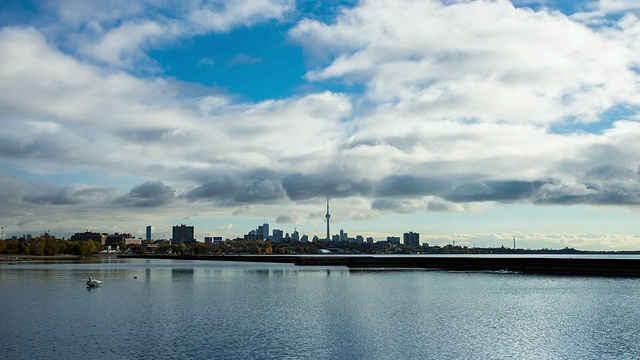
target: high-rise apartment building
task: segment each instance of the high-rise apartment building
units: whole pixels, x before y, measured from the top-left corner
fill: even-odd
[[[403,234],[404,244],[407,246],[419,247],[420,245],[420,237],[419,233],[409,232]]]
[[[188,243],[194,243],[196,240],[194,234],[194,226],[187,226],[182,224],[179,226],[173,226],[172,236],[171,243],[174,244],[180,244],[181,242]]]

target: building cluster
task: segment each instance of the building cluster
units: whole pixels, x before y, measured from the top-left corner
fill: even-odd
[[[288,233],[284,234],[283,230],[278,229],[274,229],[270,232],[269,223],[265,223],[250,231],[242,237],[245,240],[268,240],[276,243],[281,242],[309,242],[309,237],[305,234],[301,236],[296,228],[291,234]],[[364,238],[361,234],[354,237],[349,237],[348,233],[341,229],[339,233],[331,236],[329,241],[336,243],[346,243],[361,244],[363,243],[372,244],[376,242],[372,237]],[[403,240],[404,245],[415,247],[421,246],[419,233],[413,232],[408,232],[403,234]],[[401,245],[401,237],[389,236],[386,240],[377,241],[377,243],[386,243],[392,245]],[[311,241],[316,242],[327,239],[322,239],[315,235]]]
[[[309,236],[305,234],[300,235],[296,228],[290,235],[279,228],[270,230],[270,225],[266,222],[242,236],[244,240],[268,240],[275,243],[286,242],[309,242]],[[71,241],[92,240],[98,242],[103,246],[134,245],[142,245],[142,239],[133,237],[130,233],[115,233],[111,234],[86,231],[81,233],[75,233],[70,239]],[[376,241],[371,237],[365,239],[361,234],[354,237],[349,237],[348,233],[341,229],[338,234],[330,235],[329,228],[329,205],[327,201],[327,238],[320,238],[315,235],[311,241],[315,242],[322,241],[328,241],[336,243],[370,244],[381,243],[394,247],[401,244],[401,238],[396,236],[388,236],[386,240]],[[162,243],[193,245],[197,243],[194,226],[180,224],[172,227],[172,236],[170,240],[160,240],[152,241],[152,227],[147,225],[145,235],[146,243],[156,246]],[[406,246],[417,247],[421,246],[419,233],[411,231],[403,234],[402,241]],[[212,245],[219,245],[224,243],[222,236],[204,236],[204,243]],[[29,240],[32,235],[24,235],[22,240]]]
[[[386,240],[376,241],[371,237],[365,239],[361,234],[354,237],[349,237],[348,233],[341,229],[339,233],[331,236],[331,242],[338,243],[368,244],[379,243],[385,243],[393,246],[403,244],[407,246],[416,247],[421,246],[419,233],[411,231],[403,234],[402,241],[400,237],[394,236],[388,236]],[[290,234],[280,229],[272,229],[270,232],[270,227],[268,223],[264,223],[243,236],[243,240],[268,240],[275,243],[284,242],[309,242],[309,237],[305,234],[301,235],[296,229]],[[130,233],[116,233],[112,234],[92,232],[86,231],[86,232],[74,234],[70,239],[71,241],[88,240],[96,241],[105,246],[111,246],[121,244],[129,245],[142,244],[142,239],[133,237]],[[169,242],[174,245],[184,244],[187,245],[194,245],[197,241],[195,235],[195,227],[182,224],[172,226],[172,236]],[[225,242],[221,236],[204,236],[204,243],[212,245],[219,245]],[[151,237],[151,226],[146,226],[146,239],[148,243],[154,242]],[[315,235],[311,241],[315,242],[324,240]],[[165,240],[159,240],[155,242],[162,242]]]
[[[310,242],[307,234],[300,235],[296,228],[290,235],[279,229],[270,230],[270,225],[266,222],[244,235],[243,240],[268,240],[275,243],[284,242]],[[386,240],[376,241],[370,236],[366,240],[360,235],[351,238],[342,228],[338,234],[331,235],[330,228],[329,198],[327,198],[327,211],[326,215],[327,227],[326,238],[313,237],[312,242],[327,241],[337,243],[371,244],[375,243],[385,243],[391,246],[401,245],[400,237],[390,236]],[[129,245],[142,245],[142,239],[133,237],[130,233],[117,233],[111,234],[86,231],[82,233],[75,233],[70,239],[71,241],[90,240],[96,241],[105,246],[124,244]],[[180,224],[172,227],[172,238],[168,241],[163,239],[152,241],[152,226],[146,226],[145,239],[147,244],[157,244],[164,243],[192,245],[197,243],[194,226]],[[417,247],[421,246],[419,233],[411,231],[403,234],[403,242],[405,246]],[[212,245],[218,245],[223,243],[222,237],[205,236],[204,243]],[[23,235],[22,240],[30,240],[32,235]]]
[[[301,237],[299,232],[295,229],[291,234],[287,233],[285,234],[283,230],[279,229],[273,229],[270,234],[269,229],[270,228],[268,223],[264,223],[263,225],[258,226],[258,228],[250,231],[242,237],[245,240],[269,240],[276,243],[287,241],[300,242],[309,242],[308,235],[304,234]]]
[[[111,246],[116,245],[123,243],[126,245],[138,245],[142,243],[141,239],[133,237],[130,233],[115,233],[111,234],[105,233],[100,233],[87,231],[82,233],[76,233],[68,240],[72,241],[91,240],[98,242],[104,246]]]

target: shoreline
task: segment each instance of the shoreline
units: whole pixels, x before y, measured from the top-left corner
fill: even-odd
[[[225,261],[248,262],[289,263],[298,266],[344,266],[352,270],[361,271],[365,270],[377,271],[384,270],[411,269],[415,270],[424,269],[448,271],[504,271],[527,274],[618,277],[640,277],[640,258],[604,258],[577,256],[554,257],[532,256],[499,256],[483,257],[447,255],[443,256],[423,255],[414,256],[396,255],[377,256],[372,255],[197,255],[118,255],[118,258],[161,259],[184,260]]]
[[[86,258],[101,257],[107,256],[111,256],[115,257],[114,254],[103,255],[103,254],[98,255],[86,256],[66,254],[60,254],[56,255],[16,255],[12,256],[8,255],[0,255],[0,263],[19,262],[41,261],[64,260],[74,260]]]

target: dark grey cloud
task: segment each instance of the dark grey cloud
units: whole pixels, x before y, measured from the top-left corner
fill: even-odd
[[[66,188],[60,189],[53,189],[45,190],[36,194],[31,194],[24,196],[23,201],[36,204],[66,205],[78,204],[80,200],[74,197],[73,193],[70,189]]]
[[[623,183],[605,184],[591,183],[585,185],[585,189],[589,190],[589,193],[581,194],[564,194],[560,193],[552,197],[545,197],[536,201],[536,203],[564,205],[584,204],[599,205],[611,205],[640,206],[640,184],[636,183]]]
[[[339,174],[335,173],[327,174],[313,176],[315,175],[292,174],[285,177],[282,183],[288,197],[293,200],[301,200],[321,196],[339,197],[360,196],[369,196],[372,192],[372,183],[368,181],[358,181],[341,178]]]
[[[22,191],[28,192],[22,199],[24,202],[36,204],[67,205],[72,205],[84,202],[96,197],[102,197],[108,195],[112,190],[102,187],[90,187],[68,186],[61,187],[59,186],[46,185],[26,184]]]
[[[535,181],[527,181],[511,180],[505,181],[502,180],[498,181],[491,181],[467,183],[457,186],[449,193],[443,197],[446,199],[453,202],[473,202],[496,201],[503,202],[520,201],[534,198],[541,186],[551,182],[551,180]]]
[[[140,207],[144,208],[151,207],[156,207],[168,204],[173,200],[175,194],[175,190],[165,184],[161,181],[148,181],[132,188],[129,194],[117,198],[114,202],[115,203],[130,207]]]
[[[450,185],[443,181],[407,175],[400,175],[385,178],[374,185],[374,192],[376,196],[385,197],[412,196],[434,195],[442,193],[450,189]]]
[[[0,137],[0,156],[13,159],[20,158],[25,158],[30,156],[34,151],[31,145],[26,145],[19,142],[12,138],[4,137]]]
[[[0,137],[0,157],[11,159],[40,158],[47,159],[53,159],[61,157],[68,153],[69,145],[50,137],[41,137],[29,142],[24,142],[11,137]]]
[[[640,183],[633,183],[635,184],[626,183],[610,184],[604,188],[600,189],[597,195],[596,194],[594,203],[598,204],[615,205],[640,205]]]
[[[117,135],[126,140],[138,142],[155,142],[160,140],[167,134],[172,130],[170,129],[128,129],[117,132]]]
[[[640,180],[640,175],[637,170],[632,169],[620,166],[610,165],[603,165],[592,168],[585,176],[585,180],[604,181],[636,181]]]
[[[190,201],[220,199],[229,199],[235,197],[243,188],[243,182],[240,178],[232,176],[228,176],[216,176],[210,177],[200,186],[186,193],[184,197]]]
[[[410,202],[405,200],[389,199],[374,199],[371,204],[371,208],[375,210],[387,211],[391,211],[401,213],[410,213],[420,209],[416,209],[414,205]]]
[[[280,180],[281,176],[277,173],[267,169],[265,170],[258,170],[232,175],[225,175],[203,176],[203,174],[197,174],[195,178],[204,182],[200,186],[187,192],[183,197],[191,202],[202,200],[216,200],[221,202],[226,205],[233,205],[239,203],[245,204],[254,202],[259,203],[271,202],[287,198],[284,189]]]
[[[281,183],[274,181],[265,179],[260,181],[251,181],[245,182],[243,190],[235,196],[235,201],[238,202],[244,203],[257,202],[269,202],[285,198],[285,193]]]
[[[292,224],[297,222],[295,217],[294,216],[286,215],[280,215],[275,219],[276,223],[281,224]]]

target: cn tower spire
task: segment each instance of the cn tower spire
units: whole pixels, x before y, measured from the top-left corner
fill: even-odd
[[[327,211],[326,215],[327,227],[327,234],[326,241],[331,241],[330,232],[330,221],[329,202],[329,198],[327,195]]]

